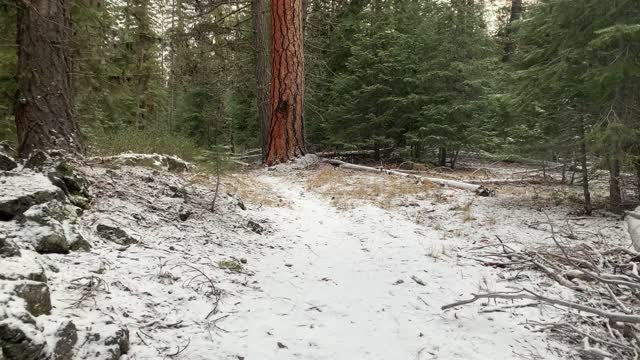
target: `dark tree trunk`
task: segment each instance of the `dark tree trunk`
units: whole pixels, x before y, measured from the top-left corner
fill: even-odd
[[[585,211],[586,215],[591,215],[592,211],[592,207],[590,191],[589,186],[589,180],[587,162],[586,130],[585,128],[586,126],[583,118],[581,118],[580,129],[579,129],[581,138],[580,141],[580,158],[582,169],[582,183],[584,199],[585,205],[584,203]]]
[[[610,159],[609,158],[610,174],[609,188],[610,204],[610,208],[612,212],[617,213],[622,213],[622,200],[620,182],[620,161],[616,153],[612,153]]]
[[[458,149],[456,149],[450,163],[452,169],[454,169],[456,165],[458,157],[460,150]],[[446,162],[446,159],[445,160]]]
[[[506,39],[503,58],[503,62],[510,62],[511,60],[514,49],[514,43],[512,38],[513,32],[512,23],[520,19],[522,12],[522,0],[511,0],[511,7],[509,21],[506,27],[506,34],[505,32]]]
[[[634,164],[636,175],[636,185],[637,197],[639,201],[640,199],[640,158],[635,160]]]
[[[446,166],[447,155],[447,151],[446,147],[440,147],[439,150],[439,166],[444,167]]]
[[[78,125],[73,115],[72,104],[70,41],[72,36],[70,14],[71,0],[27,0],[18,2],[17,30],[18,57],[16,107],[15,112],[19,151],[22,157],[28,157],[35,149],[61,149],[74,152],[82,152],[81,136]]]
[[[255,67],[256,75],[256,89],[257,111],[260,133],[263,160],[265,159],[268,147],[269,113],[269,95],[270,79],[269,56],[269,40],[268,7],[268,0],[252,0],[252,12],[254,36],[254,43],[256,59]]]
[[[269,146],[267,150],[266,163],[269,165],[286,162],[305,154],[303,110],[304,110],[304,70],[303,47],[302,14],[302,0],[271,0],[271,46],[272,62],[270,102]]]

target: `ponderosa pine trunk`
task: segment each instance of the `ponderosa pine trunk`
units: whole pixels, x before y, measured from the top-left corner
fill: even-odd
[[[612,212],[617,213],[622,213],[623,209],[620,181],[620,161],[616,153],[613,153],[610,157],[609,161],[610,171],[609,187],[610,203],[610,208]]]
[[[72,100],[70,42],[72,34],[70,14],[71,6],[70,0],[25,0],[16,2],[18,8],[17,25],[18,60],[17,73],[17,87],[15,117],[18,137],[18,147],[21,157],[27,157],[36,149],[50,150],[59,149],[74,152],[83,152],[79,128],[73,114]]]
[[[265,162],[269,165],[286,162],[305,154],[303,110],[304,106],[304,70],[303,47],[302,14],[302,0],[271,0],[271,50],[272,64],[270,94],[269,143]]]
[[[269,121],[269,101],[270,81],[269,54],[269,35],[268,12],[268,0],[252,0],[252,15],[254,35],[254,42],[256,61],[255,65],[256,79],[256,91],[257,111],[260,133],[263,160],[266,159],[266,155],[268,147]]]

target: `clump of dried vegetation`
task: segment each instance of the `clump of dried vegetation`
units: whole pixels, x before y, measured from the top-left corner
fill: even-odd
[[[640,254],[627,248],[608,246],[606,242],[594,242],[577,239],[573,231],[557,230],[550,219],[548,225],[553,244],[533,249],[516,249],[497,237],[498,241],[461,250],[457,257],[467,259],[517,275],[504,277],[514,280],[525,270],[536,270],[568,290],[559,295],[548,295],[544,287],[533,284],[505,292],[491,292],[485,289],[467,299],[443,306],[443,310],[479,301],[489,301],[481,312],[504,311],[518,307],[550,306],[563,310],[562,321],[546,322],[526,322],[527,326],[539,331],[550,332],[577,346],[576,350],[582,357],[598,359],[638,359],[640,351],[640,276],[638,269]],[[488,306],[499,299],[510,301],[500,306]],[[562,237],[574,240],[570,246],[561,242]],[[526,300],[522,303],[512,303],[516,300]]]
[[[238,195],[241,200],[249,204],[253,204],[257,206],[274,207],[287,207],[288,203],[274,193],[269,186],[265,184],[255,177],[253,176],[246,176],[242,174],[235,174],[233,175],[223,177],[221,182],[224,190]]]
[[[360,203],[370,203],[386,209],[399,205],[402,199],[410,196],[414,199],[421,200],[425,199],[436,191],[438,187],[432,183],[418,181],[414,179],[392,176],[364,176],[348,171],[326,167],[310,176],[306,181],[306,189],[314,191],[329,199],[334,206],[340,209],[351,209]]]

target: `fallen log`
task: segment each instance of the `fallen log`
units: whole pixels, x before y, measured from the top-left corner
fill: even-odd
[[[488,184],[497,185],[520,184],[539,184],[543,182],[539,179],[472,179],[466,181],[472,184],[483,185]]]
[[[475,193],[480,196],[491,196],[495,194],[495,191],[486,188],[482,185],[473,184],[455,180],[451,180],[427,177],[404,173],[398,171],[353,164],[348,163],[340,160],[330,159],[323,159],[323,161],[334,166],[353,170],[377,173],[383,173],[388,175],[392,175],[424,180],[440,185],[474,192]]]

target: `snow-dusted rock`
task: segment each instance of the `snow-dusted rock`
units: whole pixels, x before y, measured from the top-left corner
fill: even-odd
[[[42,359],[43,352],[46,346],[46,343],[40,332],[37,329],[32,318],[30,322],[26,322],[14,317],[7,317],[3,319],[0,314],[0,347],[4,360],[37,360]],[[2,303],[0,299],[0,305],[4,306],[8,304]]]
[[[46,225],[41,225],[37,223],[29,221],[24,226],[23,234],[25,234],[25,239],[31,242],[37,252],[42,254],[53,253],[65,254],[69,253],[70,246],[65,235],[63,225],[56,221],[53,221]]]
[[[82,209],[55,199],[46,203],[33,206],[23,213],[23,215],[26,219],[31,220],[40,224],[50,224],[52,219],[61,223],[66,221],[72,224],[76,224],[82,211]]]
[[[20,251],[17,245],[13,242],[7,238],[6,234],[0,234],[0,258],[18,256],[20,256]]]
[[[46,283],[28,280],[21,280],[19,281],[14,281],[7,284],[7,288],[13,286],[15,294],[24,300],[26,310],[33,316],[37,316],[49,314],[52,308],[49,288]]]
[[[30,280],[40,282],[46,282],[47,278],[43,266],[38,263],[37,258],[38,254],[32,251],[24,250],[23,249],[21,257],[16,257],[0,258],[0,280]]]
[[[112,222],[107,220],[103,220],[96,226],[96,230],[99,235],[106,240],[111,241],[120,245],[128,245],[140,242],[119,226]]]
[[[0,176],[0,221],[5,221],[10,220],[23,213],[32,206],[44,203],[56,199],[62,199],[64,195],[62,191],[51,183],[47,177],[41,174],[15,173],[6,173]]]
[[[125,153],[119,155],[101,158],[101,160],[110,162],[117,165],[132,166],[138,166],[154,168],[167,170],[173,172],[182,172],[187,171],[194,166],[193,165],[175,156],[155,154],[143,154]]]
[[[1,146],[0,147],[0,170],[8,171],[16,168],[17,167],[17,163],[12,155]]]
[[[51,159],[49,155],[45,152],[41,150],[35,150],[30,156],[25,163],[24,166],[25,169],[29,169],[37,171],[41,171],[47,166],[51,165]]]
[[[48,172],[48,176],[52,183],[64,190],[68,200],[73,204],[83,209],[87,209],[90,203],[91,195],[89,191],[89,181],[73,166],[66,162],[62,161],[57,164],[52,170]]]
[[[80,349],[77,358],[85,360],[119,360],[121,357],[129,352],[129,332],[127,328],[120,325],[104,323],[93,323],[85,334],[86,340],[85,346]]]
[[[78,339],[78,331],[75,324],[72,321],[68,320],[62,323],[54,334],[57,339],[55,346],[51,355],[52,360],[73,360],[73,351]]]

